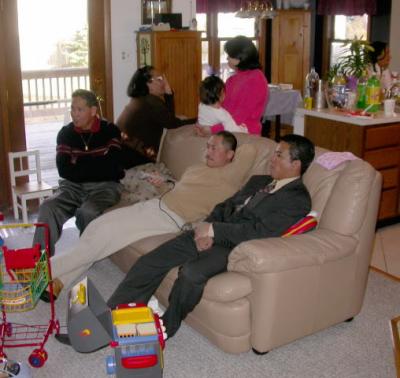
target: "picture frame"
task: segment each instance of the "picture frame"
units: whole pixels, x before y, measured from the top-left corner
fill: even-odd
[[[154,22],[155,15],[161,13],[171,13],[171,4],[172,0],[142,0],[142,24],[144,25],[149,24],[153,24]]]

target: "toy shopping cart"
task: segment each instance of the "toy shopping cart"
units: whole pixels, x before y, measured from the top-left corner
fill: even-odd
[[[33,224],[12,224],[0,225],[1,238],[0,244],[0,302],[2,314],[2,322],[0,326],[0,358],[5,356],[4,348],[29,347],[37,347],[30,355],[28,360],[31,365],[38,368],[43,366],[48,356],[44,346],[50,335],[54,332],[58,334],[60,329],[59,321],[55,319],[55,311],[53,289],[51,277],[51,270],[49,248],[49,230],[46,224],[37,223]],[[26,312],[34,309],[41,295],[49,285],[50,297],[50,319],[48,324],[36,325],[19,324],[7,321],[7,313]],[[18,229],[26,229],[29,228],[43,228],[45,235],[46,245],[43,251],[38,244],[30,248],[10,249],[6,246],[8,234],[18,233]]]

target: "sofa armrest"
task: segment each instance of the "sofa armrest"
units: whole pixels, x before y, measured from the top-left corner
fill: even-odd
[[[318,229],[305,234],[292,236],[287,238],[273,238],[252,240],[240,244],[232,251],[229,257],[228,270],[245,273],[271,273],[285,271],[310,266],[321,265],[328,261],[334,261],[350,255],[355,252],[357,244],[357,240],[353,237],[338,234],[330,230]]]

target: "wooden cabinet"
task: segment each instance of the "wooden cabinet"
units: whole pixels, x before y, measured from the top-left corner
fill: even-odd
[[[196,117],[197,115],[199,97],[198,90],[201,80],[201,33],[196,31],[155,31],[151,32],[137,32],[137,46],[138,66],[151,65],[155,67],[160,73],[165,74],[175,94],[175,108],[176,114],[185,115],[189,117]]]
[[[272,34],[271,38],[272,52],[271,79],[273,83],[292,83],[294,88],[303,91],[305,77],[310,69],[310,11],[302,10],[279,10],[277,15],[272,22]]]
[[[322,119],[317,117],[305,116],[305,135],[317,145],[335,151],[349,151],[369,162],[374,167],[382,174],[383,182],[381,199],[379,211],[378,220],[382,220],[399,216],[400,212],[399,205],[400,179],[400,123],[383,124],[379,125],[361,126],[333,120]]]

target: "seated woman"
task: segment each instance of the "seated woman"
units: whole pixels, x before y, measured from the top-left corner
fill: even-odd
[[[264,73],[260,70],[259,55],[257,49],[251,39],[243,36],[238,36],[225,43],[224,49],[227,54],[228,65],[235,73],[227,79],[225,87],[225,98],[222,104],[223,108],[229,112],[237,125],[245,124],[250,134],[261,135],[261,118],[264,112],[268,99],[268,83]],[[215,133],[223,129],[222,125],[218,124],[211,127],[199,127],[195,129],[199,135],[205,135],[210,132]]]
[[[137,165],[155,161],[157,155],[162,134],[164,128],[170,129],[179,127],[186,124],[195,123],[196,119],[181,119],[175,116],[174,109],[173,93],[166,79],[151,66],[144,66],[136,71],[131,80],[128,86],[127,93],[131,98],[116,122],[121,131],[124,142],[123,156],[125,168],[129,168]]]

